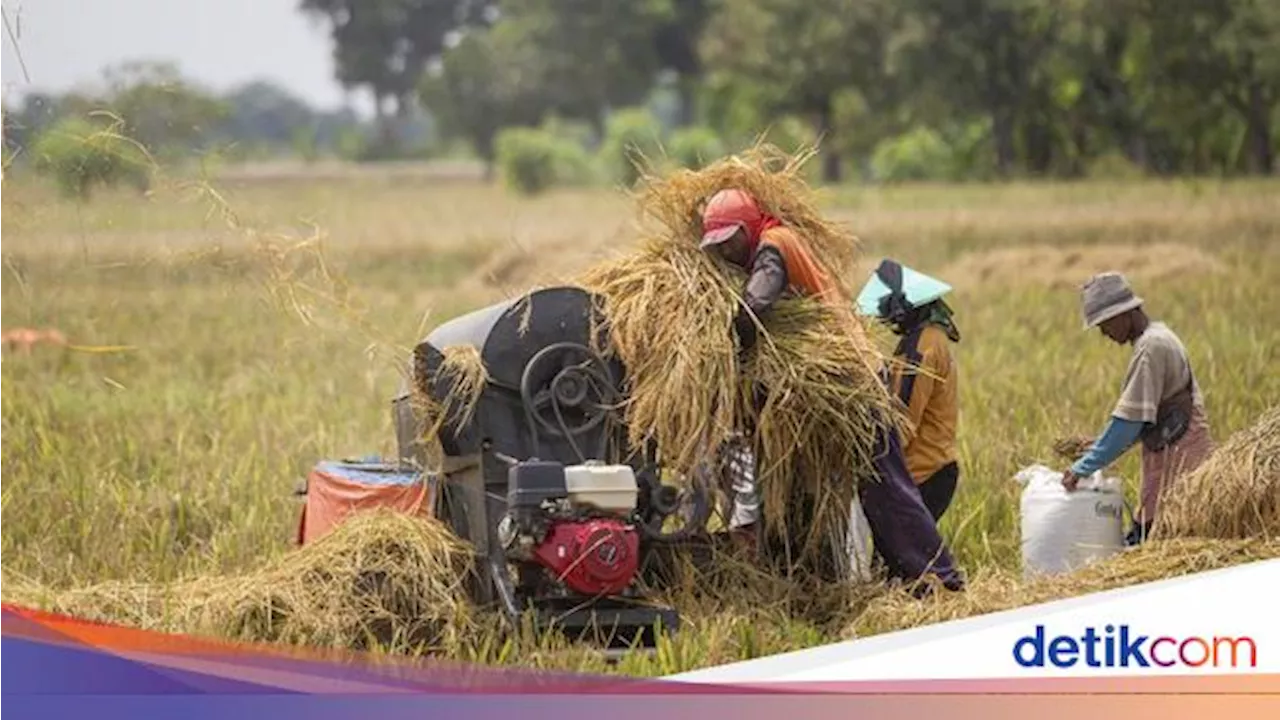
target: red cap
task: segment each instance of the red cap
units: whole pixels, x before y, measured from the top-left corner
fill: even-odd
[[[702,214],[703,237],[699,247],[704,248],[725,242],[741,228],[751,232],[751,228],[759,226],[764,218],[757,204],[750,194],[738,189],[726,189],[718,192],[709,200]]]

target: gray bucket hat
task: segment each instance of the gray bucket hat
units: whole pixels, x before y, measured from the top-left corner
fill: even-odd
[[[1084,329],[1091,329],[1108,320],[1142,305],[1144,299],[1135,295],[1124,276],[1117,272],[1105,272],[1094,275],[1082,287],[1082,308],[1084,319]]]

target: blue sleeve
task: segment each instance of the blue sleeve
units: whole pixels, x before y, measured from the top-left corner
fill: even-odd
[[[1095,442],[1087,454],[1072,466],[1072,472],[1079,476],[1086,477],[1113,462],[1137,441],[1143,428],[1143,422],[1126,420],[1113,416],[1103,434]]]

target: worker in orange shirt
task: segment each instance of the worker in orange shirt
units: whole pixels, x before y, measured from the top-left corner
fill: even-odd
[[[853,311],[827,269],[814,257],[801,236],[761,208],[753,196],[740,189],[724,189],[709,198],[702,215],[703,236],[699,246],[746,270],[749,276],[744,291],[744,305],[732,325],[743,352],[749,351],[756,341],[756,318],[766,322],[769,310],[787,293],[816,298],[842,310]],[[868,483],[859,490],[877,551],[893,576],[912,582],[928,572],[937,575],[949,589],[961,590],[964,583],[907,469],[897,432],[887,426],[878,437],[875,470],[881,481]],[[730,521],[731,532],[739,537],[755,534],[758,500],[754,485],[754,457],[748,443],[739,441],[726,447],[734,508]]]
[[[789,290],[826,301],[843,308],[842,293],[829,274],[810,253],[800,237],[776,218],[763,212],[752,195],[737,188],[717,192],[708,202],[703,213],[703,235],[701,247],[750,272],[744,294],[744,304],[734,322],[734,329],[743,352],[750,350],[756,339],[756,323],[752,317],[761,318]]]
[[[958,414],[957,367],[949,343],[959,343],[960,337],[951,310],[941,298],[952,289],[946,284],[886,258],[876,269],[859,295],[858,304],[863,313],[878,317],[900,337],[894,353],[895,366],[891,375],[891,388],[906,410],[905,451],[909,471],[934,519],[941,519],[953,499],[959,476],[956,447],[956,431]]]

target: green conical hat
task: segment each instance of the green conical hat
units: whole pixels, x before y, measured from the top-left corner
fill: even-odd
[[[858,310],[866,315],[880,316],[880,301],[891,293],[891,289],[881,276],[887,274],[892,277],[893,268],[900,268],[902,291],[907,302],[913,307],[920,307],[949,293],[953,288],[948,284],[890,260],[885,260],[871,275],[857,298]]]

